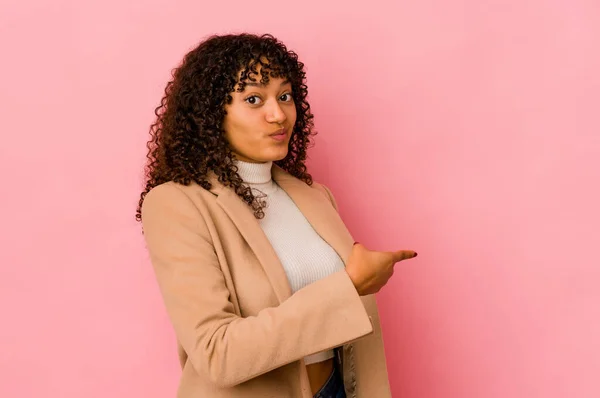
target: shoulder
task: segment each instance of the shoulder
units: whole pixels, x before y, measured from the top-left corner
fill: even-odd
[[[149,214],[160,212],[198,212],[198,208],[202,206],[207,201],[214,200],[214,194],[195,183],[185,185],[170,181],[159,185],[150,190],[144,198],[142,206],[142,220]]]
[[[333,194],[331,190],[325,184],[317,182],[313,182],[312,187],[312,188],[317,190],[323,194],[331,203],[333,207],[337,210],[338,210],[338,208],[337,203]]]
[[[337,203],[332,192],[324,183],[318,182],[313,180],[312,184],[308,185],[303,181],[294,176],[293,176],[286,171],[275,165],[273,174],[276,181],[283,180],[283,181],[290,178],[298,183],[305,184],[328,200],[337,212],[338,208]]]
[[[202,189],[202,188],[198,186],[194,187],[191,185],[188,186],[170,181],[153,187],[145,196],[143,206],[151,206],[157,203],[176,201],[185,201],[186,199],[191,200],[190,195],[193,190]]]

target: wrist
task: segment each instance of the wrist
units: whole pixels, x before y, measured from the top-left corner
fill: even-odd
[[[357,276],[355,275],[351,268],[345,268],[345,270],[349,277],[354,287],[361,296],[361,289],[360,289]]]

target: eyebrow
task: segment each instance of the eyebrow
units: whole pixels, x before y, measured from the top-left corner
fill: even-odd
[[[245,86],[256,87],[265,87],[266,85],[262,83],[250,82],[245,82],[244,84]],[[281,82],[280,87],[285,85],[286,84],[291,83],[289,79],[287,79]]]

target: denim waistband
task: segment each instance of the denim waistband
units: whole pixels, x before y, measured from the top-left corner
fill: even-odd
[[[347,398],[344,390],[343,379],[337,363],[336,363],[332,372],[328,379],[320,390],[315,394],[313,398]]]

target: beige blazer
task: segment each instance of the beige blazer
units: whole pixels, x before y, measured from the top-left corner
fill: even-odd
[[[249,207],[229,188],[225,187],[212,176],[212,190],[206,190],[195,184],[185,186],[171,182],[155,187],[146,196],[142,211],[144,234],[152,263],[168,314],[176,332],[182,373],[177,397],[182,398],[270,398],[312,398],[311,391],[303,358],[320,351],[340,347],[337,358],[341,365],[348,398],[386,398],[391,396],[376,301],[373,296],[360,297],[344,269],[306,287],[292,295],[285,272],[275,252]],[[293,200],[320,236],[329,243],[346,263],[354,241],[338,214],[334,198],[326,187],[315,182],[311,187],[274,165],[273,179]]]

